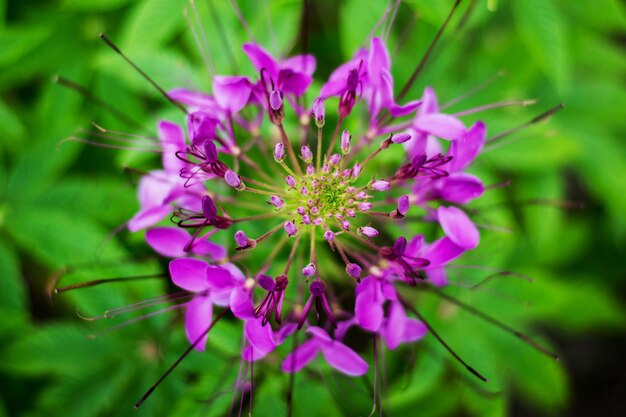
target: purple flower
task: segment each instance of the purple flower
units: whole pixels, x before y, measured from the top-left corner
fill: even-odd
[[[213,266],[202,260],[190,258],[179,258],[171,261],[169,267],[171,278],[175,285],[194,294],[191,300],[187,304],[185,319],[185,329],[188,340],[192,343],[204,333],[212,321],[213,305],[229,306],[231,293],[236,286],[243,284],[244,279],[240,272],[232,265],[227,268],[222,266]],[[206,343],[206,336],[195,346],[196,350],[204,351]]]
[[[183,257],[188,254],[184,248],[189,244],[191,237],[188,232],[182,229],[173,227],[157,227],[149,229],[146,233],[146,241],[156,252],[163,256],[173,258]],[[227,253],[224,247],[209,240],[210,233],[195,240],[190,249],[190,253],[196,255],[206,257],[214,261],[220,260],[226,257]]]
[[[261,73],[262,77],[267,76],[274,89],[280,91],[285,94],[293,94],[298,97],[303,94],[312,82],[312,75],[315,70],[316,65],[316,61],[314,57],[310,55],[305,55],[295,56],[282,61],[276,61],[270,54],[257,44],[252,43],[248,43],[243,46],[244,53],[245,52],[255,68]]]
[[[296,372],[302,369],[314,359],[321,352],[328,364],[343,374],[350,376],[357,376],[364,375],[368,370],[368,364],[355,352],[343,343],[332,339],[321,327],[309,327],[306,331],[314,337],[299,346],[283,360],[281,367],[284,372]]]
[[[246,77],[236,76],[216,76],[213,80],[213,89],[217,103],[223,109],[230,113],[236,113],[243,109],[250,99],[252,90],[252,85]]]

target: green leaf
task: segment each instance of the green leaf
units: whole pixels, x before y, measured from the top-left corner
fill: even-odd
[[[102,12],[114,10],[121,8],[137,0],[63,0],[61,7],[67,10],[83,12]]]
[[[514,20],[520,36],[537,64],[550,79],[561,93],[569,86],[569,66],[566,41],[566,24],[555,7],[552,0],[526,0],[511,2],[513,8]]]
[[[9,307],[20,311],[24,309],[26,305],[27,299],[25,284],[21,273],[19,260],[17,255],[7,244],[0,240],[0,304],[5,307]]]
[[[99,339],[92,340],[87,338],[85,332],[79,326],[57,323],[41,327],[35,331],[28,332],[20,339],[6,349],[3,354],[4,359],[0,365],[3,370],[25,375],[40,376],[44,374],[51,374],[71,376],[84,375],[90,367],[98,367],[98,359],[106,355],[112,347],[111,340]]]
[[[187,3],[185,0],[144,0],[136,5],[126,19],[123,28],[119,43],[115,38],[110,38],[120,46],[124,53],[133,58],[136,53],[145,50],[159,50],[159,47],[172,38],[178,31],[182,29],[184,22],[183,11]]]

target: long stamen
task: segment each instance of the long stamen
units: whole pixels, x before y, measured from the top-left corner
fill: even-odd
[[[459,112],[453,114],[451,116],[460,117],[479,112],[492,109],[513,106],[520,106],[524,107],[538,103],[537,100],[530,99],[528,100],[506,100],[488,104],[471,109]]]
[[[487,382],[487,378],[483,376],[477,371],[466,363],[441,337],[425,319],[421,313],[412,305],[406,301],[403,297],[398,294],[398,299],[402,304],[406,308],[422,321],[429,331],[446,350],[460,363],[471,373],[484,382]]]
[[[461,1],[462,0],[456,0],[451,10],[446,19],[434,38],[422,59],[399,94],[397,98],[398,101],[403,99],[408,92],[420,73],[423,69],[434,48],[445,30],[448,24],[455,12]]]
[[[99,36],[110,48],[118,54],[130,65],[160,93],[171,103],[182,111],[183,113],[188,114],[187,109],[179,102],[173,99],[166,93],[164,89],[160,87],[157,83],[142,70],[132,61],[110,40],[102,33],[100,33]]]
[[[179,304],[177,305],[169,306],[165,308],[137,317],[128,320],[110,327],[100,332],[86,336],[90,339],[94,339],[101,336],[108,334],[112,332],[129,326],[135,323],[145,320],[149,318],[163,313],[182,308],[185,304]]]
[[[118,282],[122,282],[146,279],[163,278],[169,276],[164,273],[157,273],[155,274],[149,274],[137,276],[120,277],[112,278],[105,278],[87,281],[85,282],[74,284],[59,288],[55,288],[53,291],[54,294],[58,294],[72,290],[83,288],[96,286],[101,285],[107,283]]]
[[[493,76],[475,87],[455,98],[450,100],[444,104],[440,105],[439,110],[444,110],[456,104],[457,104],[465,99],[470,97],[483,90],[497,80],[502,77],[506,75],[506,71],[500,70]]]
[[[132,119],[127,115],[103,100],[81,85],[75,82],[55,74],[53,81],[65,87],[73,90],[84,96],[88,100],[101,107],[126,124],[143,130],[143,126],[138,122]]]
[[[559,356],[549,351],[525,334],[515,329],[483,312],[472,306],[465,303],[458,299],[447,294],[431,285],[429,285],[425,288],[442,298],[464,309],[470,313],[494,325],[504,331],[516,337],[540,352],[557,360],[559,360]]]
[[[532,125],[540,122],[548,118],[560,110],[564,108],[563,102],[551,108],[530,120],[530,121],[495,135],[487,139],[485,142],[486,145],[489,145],[498,140],[512,134],[524,129]]]
[[[134,406],[135,409],[138,409],[153,392],[160,384],[184,359],[200,342],[210,331],[213,327],[226,313],[229,309],[225,308],[216,317],[207,328],[180,356],[168,369],[146,392],[137,402]]]

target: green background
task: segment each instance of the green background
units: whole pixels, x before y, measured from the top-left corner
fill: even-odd
[[[482,155],[473,170],[489,184],[510,180],[510,186],[492,190],[471,207],[482,223],[506,229],[483,229],[481,247],[461,262],[506,269],[534,277],[534,283],[508,277],[475,288],[452,286],[449,292],[534,336],[561,354],[561,362],[551,361],[503,332],[442,301],[423,295],[419,302],[448,342],[491,380],[486,384],[470,379],[430,336],[415,345],[386,353],[388,380],[387,411],[392,415],[449,416],[626,415],[625,308],[626,206],[626,10],[618,0],[464,0],[409,96],[419,97],[425,85],[433,86],[444,103],[496,76],[494,83],[452,108],[451,112],[506,99],[537,99],[537,105],[490,110],[464,120],[485,119],[491,135],[517,125],[562,101],[566,107],[551,119],[509,137]],[[112,129],[154,136],[157,119],[166,118],[182,123],[181,116],[96,36],[103,31],[165,89],[184,86],[207,90],[211,82],[182,10],[189,4],[183,0],[98,0],[0,1],[0,415],[30,416],[225,415],[230,404],[241,334],[235,322],[227,321],[212,335],[207,353],[191,355],[137,412],[131,406],[187,345],[177,315],[160,315],[127,328],[88,339],[121,321],[85,322],[77,316],[98,316],[108,309],[164,293],[166,284],[155,280],[101,286],[49,298],[51,282],[66,268],[65,284],[99,277],[147,274],[163,270],[165,263],[152,259],[140,234],[114,233],[137,209],[135,193],[137,177],[124,167],[154,168],[159,161],[147,154],[103,149],[63,140],[89,128],[90,120]],[[387,6],[383,1],[310,1],[307,47],[318,59],[315,89],[360,46]],[[318,360],[310,371],[297,375],[295,416],[368,415],[371,405],[371,379],[353,380],[339,376]],[[448,13],[452,1],[404,1],[390,35],[396,91],[404,84]],[[196,1],[218,73],[255,75],[239,46],[249,39],[227,0]],[[298,37],[302,6],[301,1],[238,1],[255,39],[276,53],[295,53],[303,46]],[[287,377],[279,373],[277,358],[258,366],[253,415],[283,415]],[[53,82],[54,74],[76,81],[134,121],[126,124],[86,98]],[[458,269],[450,272],[453,282],[477,283],[485,272]],[[564,200],[583,203],[583,209],[561,209],[553,203]],[[359,349],[371,361],[370,348]]]

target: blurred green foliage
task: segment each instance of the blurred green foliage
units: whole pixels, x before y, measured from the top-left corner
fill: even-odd
[[[49,416],[134,415],[131,406],[187,345],[176,315],[161,315],[94,339],[86,338],[117,323],[83,322],[75,315],[98,316],[108,309],[164,293],[165,283],[153,281],[117,284],[48,297],[55,273],[67,268],[64,284],[105,276],[125,276],[162,271],[164,265],[150,258],[141,236],[111,234],[135,211],[135,176],[123,173],[126,166],[156,166],[156,161],[134,151],[113,152],[63,140],[95,121],[109,128],[154,136],[156,122],[160,117],[182,122],[181,116],[96,37],[103,31],[165,89],[176,87],[210,88],[209,76],[182,10],[195,20],[185,0],[104,0],[0,1],[0,385],[0,415]],[[538,99],[537,106],[504,108],[468,116],[467,123],[481,117],[493,134],[525,122],[560,101],[567,107],[549,121],[511,136],[482,155],[474,171],[490,185],[509,180],[511,186],[490,191],[473,206],[477,222],[500,229],[484,229],[480,249],[463,257],[462,264],[503,268],[534,277],[534,283],[509,277],[472,287],[485,276],[484,270],[450,269],[453,295],[539,337],[558,350],[579,335],[623,333],[626,322],[623,296],[626,252],[626,88],[626,12],[619,0],[465,0],[412,91],[418,97],[425,85],[433,85],[444,103],[503,72],[507,73],[481,92],[450,108],[452,112],[504,99]],[[465,359],[491,378],[487,385],[469,379],[430,336],[415,346],[386,353],[390,410],[393,415],[445,416],[449,415],[510,416],[521,401],[536,415],[565,414],[572,410],[568,357],[555,364],[516,339],[429,294],[419,294],[421,308]],[[225,322],[211,337],[207,353],[191,355],[137,413],[143,415],[224,415],[230,406],[241,334],[235,323]],[[349,58],[365,39],[386,8],[385,1],[314,2],[309,21],[308,48],[319,58],[318,87],[335,66]],[[371,405],[368,383],[336,375],[320,362],[295,380],[296,416],[366,415]],[[390,37],[397,91],[404,84],[448,13],[452,1],[404,1]],[[226,0],[197,1],[198,11],[218,73],[254,73],[238,47],[249,38]],[[295,52],[302,4],[294,0],[238,1],[257,41],[277,52]],[[277,371],[279,360],[270,360],[257,370],[254,416],[284,414],[287,377]],[[75,92],[52,82],[56,74],[81,84],[144,128],[129,126]],[[565,210],[535,201],[582,201],[584,210]]]

